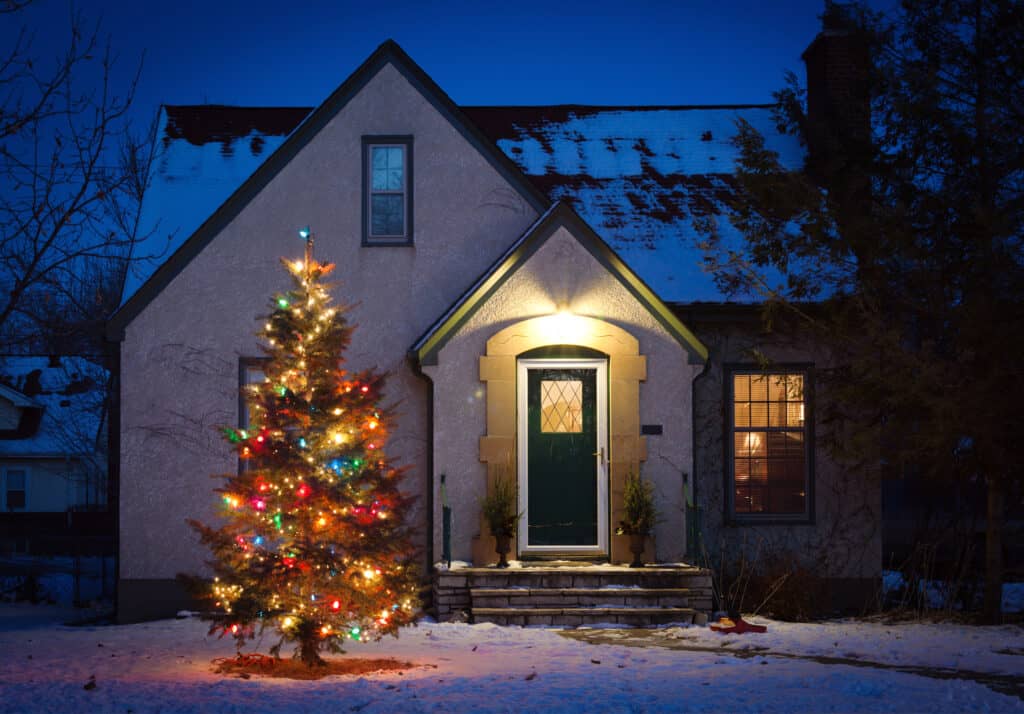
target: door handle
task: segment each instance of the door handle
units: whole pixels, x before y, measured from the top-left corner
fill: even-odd
[[[592,455],[600,457],[598,461],[599,465],[603,465],[605,461],[604,460],[604,447],[601,447],[598,452],[593,452]]]

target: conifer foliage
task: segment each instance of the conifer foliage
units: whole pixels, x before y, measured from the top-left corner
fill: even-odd
[[[377,640],[414,621],[418,608],[414,549],[404,520],[411,500],[399,491],[401,470],[391,465],[384,453],[391,415],[380,406],[384,376],[371,370],[349,375],[341,366],[353,329],[345,318],[346,310],[333,307],[327,286],[320,281],[335,267],[312,260],[312,239],[306,230],[306,261],[283,261],[294,283],[292,290],[275,295],[260,333],[266,357],[263,382],[243,388],[250,420],[246,429],[225,428],[225,436],[238,450],[241,468],[216,490],[221,496],[223,525],[215,527],[189,520],[213,554],[212,632],[231,633],[241,648],[245,641],[271,627],[282,636],[270,651],[276,656],[285,642],[295,643],[297,656],[310,667],[322,663],[321,651],[342,652],[344,640]]]

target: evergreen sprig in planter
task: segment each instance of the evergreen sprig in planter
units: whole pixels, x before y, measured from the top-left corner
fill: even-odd
[[[495,550],[499,557],[497,567],[504,568],[509,567],[507,555],[511,548],[511,543],[516,533],[519,518],[521,514],[517,510],[517,499],[516,484],[512,478],[505,476],[500,476],[495,479],[492,489],[481,501],[482,514],[491,534],[495,536],[496,542]]]
[[[629,567],[644,567],[642,556],[646,538],[652,531],[658,516],[654,498],[653,485],[637,474],[629,473],[626,478],[623,493],[623,517],[617,530],[617,534],[630,536],[630,550],[633,555],[633,561]]]

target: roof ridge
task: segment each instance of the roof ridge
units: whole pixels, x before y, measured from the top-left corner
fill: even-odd
[[[615,110],[675,110],[756,109],[761,108],[768,109],[777,107],[779,103],[747,103],[725,104],[659,104],[647,105],[643,104],[631,105],[627,104],[615,105],[568,103],[566,104],[541,104],[533,105],[529,104],[489,105],[460,105],[460,108],[472,110],[501,109],[505,110],[548,109],[570,110],[575,109],[604,111]]]
[[[472,110],[501,109],[505,110],[518,109],[579,109],[604,111],[615,110],[690,110],[767,109],[777,107],[778,103],[736,103],[714,104],[597,104],[575,103],[547,104],[458,104],[458,108]],[[259,105],[215,103],[185,104],[164,103],[160,106],[169,109],[195,110],[202,109],[280,110],[314,110],[316,105]]]

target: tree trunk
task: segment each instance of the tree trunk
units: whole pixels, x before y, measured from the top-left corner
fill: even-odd
[[[990,624],[999,624],[1001,620],[1001,611],[1003,568],[1002,539],[1004,508],[1004,485],[1001,479],[990,477],[987,481],[987,502],[986,555],[985,559],[986,571],[983,617]]]
[[[317,631],[312,623],[302,622],[298,628],[299,652],[299,659],[309,668],[325,665],[325,661],[320,657],[319,652],[321,642]]]

